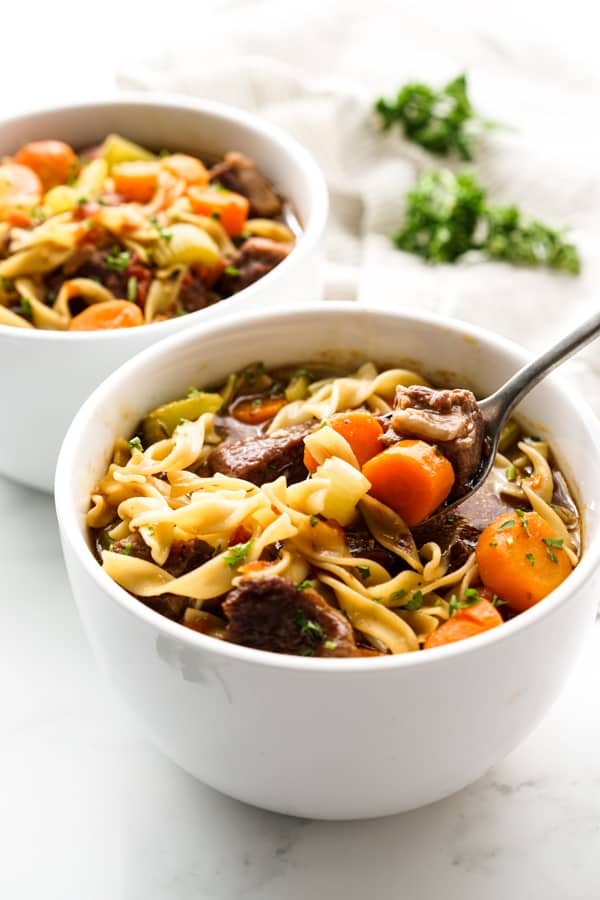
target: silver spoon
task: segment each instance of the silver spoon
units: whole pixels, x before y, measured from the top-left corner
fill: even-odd
[[[595,338],[600,335],[600,312],[598,312],[540,356],[520,369],[501,387],[491,395],[478,403],[485,423],[485,436],[489,451],[464,493],[431,515],[429,520],[446,513],[463,502],[478,490],[490,473],[495,459],[501,432],[511,413],[520,401],[550,372]]]

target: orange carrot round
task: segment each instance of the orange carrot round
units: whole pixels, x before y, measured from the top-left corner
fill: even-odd
[[[379,441],[379,437],[383,432],[383,428],[377,418],[365,410],[356,410],[345,413],[339,413],[332,416],[326,423],[348,442],[360,466],[381,451],[382,447]],[[310,473],[316,471],[318,464],[308,449],[304,450],[304,464]]]
[[[15,163],[26,166],[35,172],[43,185],[45,191],[57,185],[66,183],[70,175],[74,174],[77,164],[77,156],[69,145],[61,141],[55,140],[41,140],[26,144],[15,154],[14,159]]]
[[[16,208],[31,207],[40,202],[42,191],[42,185],[38,176],[32,169],[17,163],[9,162],[0,165],[0,212],[5,217]]]
[[[281,408],[286,405],[286,401],[285,397],[265,397],[261,398],[243,400],[237,403],[232,411],[233,416],[246,424],[257,425],[262,423],[274,417]]]
[[[151,200],[158,186],[161,167],[159,161],[151,161],[137,160],[119,163],[112,167],[111,173],[116,191],[128,201],[144,203]]]
[[[502,618],[495,606],[487,599],[480,594],[480,598],[478,602],[461,609],[428,636],[424,644],[424,649],[429,649],[462,640],[476,635],[503,624]]]
[[[421,440],[403,440],[374,456],[362,466],[362,472],[371,483],[371,494],[397,512],[410,528],[425,519],[440,506],[450,492],[454,483],[454,473],[451,463],[432,446]]]
[[[80,331],[86,331],[123,328],[144,325],[144,318],[141,309],[135,304],[125,300],[114,300],[104,301],[91,305],[77,315],[73,317],[69,325],[69,330]]]
[[[216,218],[230,236],[238,236],[243,230],[247,219],[249,208],[249,202],[247,198],[240,194],[228,190],[211,187],[205,188],[193,186],[187,192],[194,211],[199,214]]]
[[[197,158],[184,154],[174,154],[164,157],[161,161],[162,167],[173,175],[191,185],[207,185],[209,180],[208,172],[202,162]]]
[[[558,586],[571,573],[572,565],[561,540],[549,524],[536,512],[516,512],[501,515],[480,534],[476,549],[476,557],[482,582],[504,599],[513,610],[521,612],[536,604]]]

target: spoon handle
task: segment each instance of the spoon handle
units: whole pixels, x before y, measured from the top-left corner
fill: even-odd
[[[488,429],[500,430],[516,404],[551,371],[600,334],[600,310],[543,354],[524,366],[499,389],[479,404],[482,413]]]

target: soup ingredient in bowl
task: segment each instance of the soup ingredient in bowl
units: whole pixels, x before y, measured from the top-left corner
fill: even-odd
[[[94,491],[88,519],[103,568],[116,582],[152,609],[211,637],[262,650],[304,656],[359,657],[429,650],[500,626],[505,619],[540,601],[566,578],[579,557],[578,514],[547,444],[526,434],[512,421],[490,476],[477,493],[449,511],[423,522],[451,491],[480,435],[477,402],[465,388],[433,389],[418,372],[399,368],[380,371],[371,362],[342,375],[311,365],[268,371],[259,363],[232,374],[209,392],[190,389],[187,396],[150,411],[131,440],[118,442],[112,464]]]
[[[66,143],[53,139],[31,142],[0,164],[0,324],[20,327],[78,331],[150,324],[203,309],[254,284],[281,263],[295,246],[296,234],[287,225],[288,209],[253,161],[239,153],[230,153],[209,169],[198,157],[176,152],[158,156],[120,136],[111,134],[101,145],[78,154]],[[116,305],[126,302],[133,306],[129,311]]]

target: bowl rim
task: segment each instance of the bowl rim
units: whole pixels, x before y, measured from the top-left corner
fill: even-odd
[[[69,485],[77,446],[81,444],[86,425],[96,406],[112,395],[122,380],[146,368],[149,361],[175,354],[180,345],[199,342],[225,327],[225,322],[216,320],[201,327],[187,330],[146,349],[121,366],[99,385],[82,406],[71,423],[62,445],[56,470],[55,487],[56,512],[63,538],[72,553],[100,590],[123,610],[157,631],[197,651],[208,652],[229,661],[314,674],[360,672],[375,674],[385,670],[442,663],[456,656],[484,651],[487,647],[535,626],[538,621],[551,615],[587,582],[600,562],[600,530],[585,546],[580,562],[565,581],[541,602],[504,623],[501,628],[495,628],[466,640],[422,652],[401,654],[370,659],[305,657],[273,653],[222,641],[194,631],[155,612],[113,581],[102,569],[85,538],[78,521],[76,502]],[[532,354],[516,343],[478,326],[445,316],[411,309],[394,309],[385,304],[363,305],[354,301],[324,300],[285,308],[250,311],[237,321],[238,327],[264,323],[270,319],[289,320],[324,315],[390,316],[399,320],[416,321],[452,331],[456,336],[481,342],[515,358],[520,366],[532,359]],[[571,404],[589,434],[591,446],[600,447],[600,421],[580,397],[571,397],[556,375],[550,373],[545,380],[563,403]],[[600,460],[597,472],[600,480]]]
[[[298,140],[281,128],[258,115],[230,104],[168,92],[150,92],[143,94],[132,92],[121,92],[114,96],[57,105],[36,106],[24,112],[0,118],[0,136],[4,128],[40,116],[52,114],[58,116],[72,112],[115,107],[140,107],[149,109],[178,109],[185,112],[213,115],[229,122],[241,124],[245,130],[264,136],[294,163],[297,169],[305,174],[310,188],[309,198],[310,214],[292,251],[276,268],[248,287],[211,305],[208,309],[218,308],[218,316],[227,315],[233,302],[241,300],[246,303],[260,292],[264,278],[273,279],[279,277],[282,267],[286,273],[290,265],[299,264],[323,236],[329,212],[329,195],[324,175],[314,157]],[[25,341],[45,341],[57,343],[84,343],[92,341],[124,341],[131,337],[131,328],[90,331],[62,331],[46,329],[22,328],[0,323],[0,341],[5,337]],[[182,324],[176,320],[171,319],[138,327],[152,327],[157,340],[179,332]],[[186,321],[191,327],[201,322],[206,308],[187,314]]]

